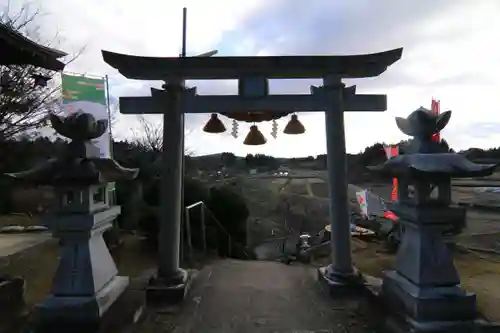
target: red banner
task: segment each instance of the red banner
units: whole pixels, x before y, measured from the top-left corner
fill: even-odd
[[[396,146],[386,146],[385,145],[384,150],[388,159],[399,155],[399,146],[395,145]],[[391,195],[391,200],[393,201],[397,201],[398,199],[398,183],[397,178],[393,178],[393,183]]]
[[[439,115],[440,113],[440,101],[438,101],[434,99],[432,99],[431,106],[431,112],[434,114]],[[440,141],[440,133],[436,133],[432,135],[432,140],[438,142]]]

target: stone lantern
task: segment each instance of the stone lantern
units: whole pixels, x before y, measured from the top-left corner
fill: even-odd
[[[103,233],[112,226],[112,222],[120,213],[120,207],[110,205],[107,187],[110,182],[135,179],[139,170],[123,168],[113,160],[93,157],[90,152],[91,140],[100,137],[107,129],[107,120],[96,121],[92,115],[80,112],[76,113],[64,119],[54,115],[50,116],[51,123],[56,132],[72,140],[63,155],[48,161],[42,165],[23,172],[7,174],[11,178],[33,185],[49,185],[55,188],[58,202],[52,215],[44,217],[44,222],[52,231],[54,236],[60,238],[61,249],[59,264],[53,282],[50,297],[36,306],[37,320],[37,332],[57,332],[63,327],[66,333],[78,328],[78,332],[96,332],[102,328],[103,319],[128,286],[130,278],[117,275],[117,268],[103,239]]]
[[[438,142],[432,141],[432,135],[441,131],[447,124],[451,116],[451,110],[436,116],[426,109],[420,108],[412,113],[408,118],[396,118],[397,125],[402,132],[412,137],[403,155],[392,157],[383,164],[370,169],[398,179],[399,188],[398,199],[391,208],[400,219],[404,229],[401,245],[397,254],[395,269],[384,274],[381,296],[384,302],[397,319],[393,321],[405,327],[402,331],[447,332],[469,329],[478,325],[477,317],[476,298],[474,294],[461,289],[459,275],[454,265],[452,256],[444,241],[444,234],[451,229],[461,229],[465,228],[466,210],[451,203],[451,178],[486,176],[492,174],[497,165],[482,165],[473,163],[457,153],[451,153]]]

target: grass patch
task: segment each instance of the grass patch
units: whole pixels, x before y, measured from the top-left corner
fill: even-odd
[[[26,227],[27,226],[38,225],[38,222],[39,223],[37,218],[26,214],[13,214],[9,215],[0,215],[0,227],[9,226],[22,226]]]
[[[25,302],[29,305],[42,301],[50,293],[50,289],[53,277],[57,268],[59,253],[59,247],[55,239],[33,247],[20,253],[10,256],[7,266],[2,269],[2,273],[25,278],[26,284]]]
[[[477,296],[478,309],[486,317],[491,320],[500,322],[500,288],[498,288],[498,282],[500,279],[500,258],[489,255],[470,253],[456,253],[454,256],[454,261],[461,278],[461,284],[464,289],[475,293]],[[353,253],[353,259],[356,265],[363,273],[378,277],[381,277],[384,270],[391,270],[394,266],[395,260],[395,256],[381,252],[377,244],[371,244],[366,249],[360,250]]]

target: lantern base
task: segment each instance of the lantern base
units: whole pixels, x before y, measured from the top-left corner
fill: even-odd
[[[53,296],[44,301],[36,306],[36,316],[35,333],[55,332],[59,331],[84,333],[89,332],[100,332],[107,322],[117,315],[112,316],[114,305],[118,306],[122,302],[117,302],[126,289],[129,284],[129,277],[115,276],[105,287],[94,295],[90,296]],[[134,313],[131,317],[137,317]],[[122,315],[118,316],[123,320]]]
[[[498,324],[485,321],[486,320],[478,319],[473,321],[451,322],[442,322],[422,323],[411,320],[405,320],[404,318],[390,317],[385,320],[384,326],[384,332],[391,333],[408,333],[406,332],[423,333],[485,333],[498,332],[500,328]]]
[[[384,303],[389,311],[397,316],[399,320],[415,328],[415,332],[447,332],[453,328],[454,332],[458,332],[465,327],[470,328],[477,320],[476,298],[475,294],[467,292],[461,289],[459,285],[449,286],[417,286],[403,276],[394,271],[389,271],[384,276],[381,295]]]

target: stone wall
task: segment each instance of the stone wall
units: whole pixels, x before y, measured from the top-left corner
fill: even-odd
[[[58,249],[57,240],[51,239],[47,241],[16,253],[12,255],[1,258],[0,277],[0,321],[0,332],[17,332],[21,330],[23,324],[26,323],[26,316],[33,304],[42,300],[49,294],[53,276],[58,263]]]
[[[8,332],[14,330],[16,326],[21,325],[23,320],[22,315],[22,311],[24,308],[24,300],[25,280],[20,277],[13,277],[5,275],[7,276],[0,276],[0,332]]]

